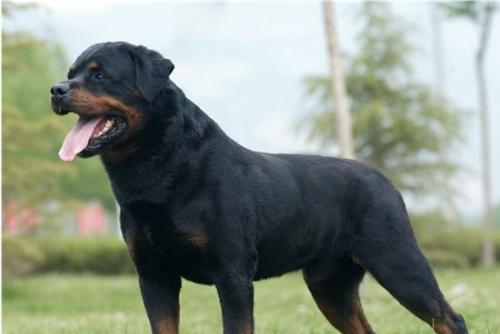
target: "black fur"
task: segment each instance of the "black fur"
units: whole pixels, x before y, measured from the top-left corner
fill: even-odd
[[[441,294],[427,261],[418,248],[401,195],[381,173],[355,160],[308,155],[270,154],[251,151],[233,141],[168,78],[174,65],[154,51],[120,42],[95,45],[79,57],[69,79],[93,92],[111,95],[136,108],[143,118],[138,134],[100,152],[121,212],[122,231],[137,269],[144,301],[154,333],[177,333],[180,277],[199,283],[216,285],[221,302],[225,334],[253,332],[253,281],[302,269],[307,283],[318,305],[329,321],[343,333],[373,333],[361,310],[357,289],[365,271],[369,271],[400,303],[433,327],[437,333],[468,333],[462,317],[454,313]],[[98,84],[87,79],[85,64],[96,60],[113,80]],[[134,148],[117,160],[120,147],[132,143]],[[134,87],[140,94],[132,94]]]

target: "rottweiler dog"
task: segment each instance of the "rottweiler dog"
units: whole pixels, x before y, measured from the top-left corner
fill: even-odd
[[[467,330],[463,317],[454,312],[441,293],[428,262],[417,245],[401,195],[381,173],[355,160],[309,155],[259,153],[244,148],[230,138],[169,79],[174,67],[172,62],[153,50],[123,42],[108,42],[91,46],[79,56],[69,70],[67,80],[51,87],[52,110],[59,116],[74,112],[80,117],[66,137],[59,154],[62,160],[71,161],[76,157],[100,156],[121,209],[121,229],[139,278],[139,285],[153,334],[178,333],[181,278],[203,284],[214,284],[220,300],[224,334],[254,333],[253,312],[253,281],[278,276],[291,271],[302,270],[304,279],[317,305],[329,322],[343,334],[374,333],[363,313],[358,291],[361,280],[367,271],[405,307],[440,334],[465,334]]]

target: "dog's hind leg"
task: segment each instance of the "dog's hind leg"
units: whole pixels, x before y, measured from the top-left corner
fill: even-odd
[[[332,263],[324,263],[320,265],[304,269],[304,277],[308,287],[317,305],[329,322],[343,334],[372,334],[374,333],[364,316],[358,293],[359,285],[365,273],[364,269],[349,258],[343,258]]]
[[[383,222],[372,215],[370,221],[365,222],[361,236],[356,242],[353,249],[353,258],[373,275],[378,282],[387,290],[405,307],[415,315],[430,325],[437,334],[466,334],[467,330],[463,317],[454,312],[444,298],[433,275],[431,268],[427,260],[421,252],[414,237],[407,215],[399,209],[392,213],[385,214]]]

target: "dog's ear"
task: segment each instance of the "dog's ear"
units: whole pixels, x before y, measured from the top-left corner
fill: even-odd
[[[136,83],[136,87],[140,93],[148,102],[152,102],[154,99],[164,86],[174,68],[173,64],[170,60],[163,57],[162,55],[155,51],[150,50],[142,46],[136,46],[131,52],[132,59],[135,65]]]

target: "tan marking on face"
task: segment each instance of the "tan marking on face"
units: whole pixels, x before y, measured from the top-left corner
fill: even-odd
[[[94,116],[98,116],[112,110],[117,110],[122,112],[127,118],[129,129],[129,134],[134,133],[140,128],[141,114],[137,109],[124,103],[113,96],[107,95],[97,95],[83,88],[77,88],[72,90],[72,104],[79,109],[81,109],[84,113],[90,117]]]
[[[142,126],[142,114],[134,107],[126,104],[114,97],[109,95],[97,95],[83,88],[76,88],[72,90],[72,105],[82,111],[86,116],[91,117],[98,116],[112,110],[117,110],[123,113],[127,119],[128,127],[126,141],[118,146],[103,152],[103,157],[108,161],[117,163],[121,161],[134,151],[137,147],[137,143],[133,140]]]
[[[131,91],[134,96],[138,97],[142,97],[142,96],[139,91],[135,88],[132,88]]]
[[[88,68],[91,69],[98,69],[99,67],[98,63],[94,61],[93,60],[90,64],[89,62]]]

